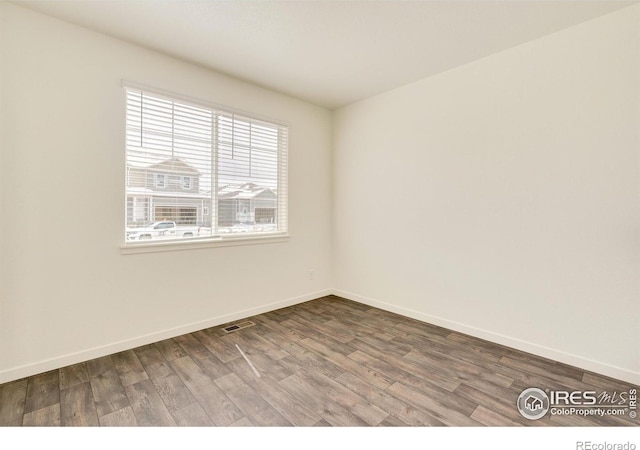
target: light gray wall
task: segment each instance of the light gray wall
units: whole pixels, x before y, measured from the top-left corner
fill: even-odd
[[[341,109],[334,118],[334,231],[333,236],[335,287],[341,295],[620,378],[640,383],[640,315],[639,92],[639,4]]]

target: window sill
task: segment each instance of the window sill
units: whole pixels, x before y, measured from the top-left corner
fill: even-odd
[[[120,246],[121,254],[125,255],[145,253],[150,253],[187,250],[234,246],[265,244],[287,242],[291,237],[287,234],[268,234],[270,235],[253,236],[223,237],[218,237],[194,239],[185,239],[138,243],[134,242],[129,243],[125,243]]]

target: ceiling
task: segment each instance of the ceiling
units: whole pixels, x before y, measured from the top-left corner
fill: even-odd
[[[299,98],[330,109],[336,108],[452,68],[631,5],[632,1],[437,1],[299,0],[295,1],[247,0],[23,0],[13,2],[25,7]]]

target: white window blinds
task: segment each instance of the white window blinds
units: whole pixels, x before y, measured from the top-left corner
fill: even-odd
[[[287,127],[195,102],[131,87],[126,87],[126,242],[215,238],[224,239],[245,236],[268,236],[287,232]]]

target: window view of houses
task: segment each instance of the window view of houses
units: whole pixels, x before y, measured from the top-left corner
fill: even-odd
[[[283,141],[286,147],[286,130],[281,127],[185,104],[137,90],[127,90],[126,240],[145,240],[222,235],[232,233],[257,233],[284,231],[278,225],[278,188],[283,189],[281,174]]]

